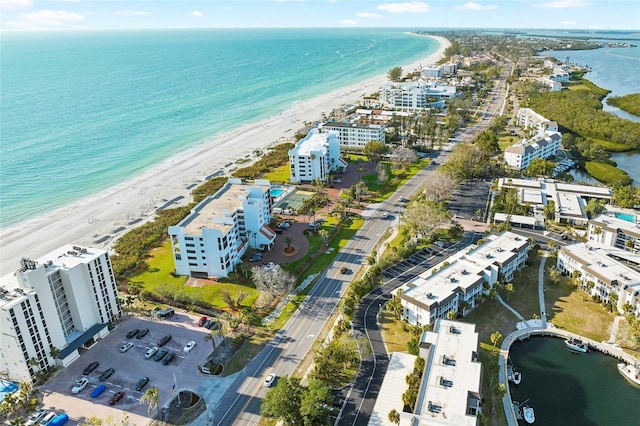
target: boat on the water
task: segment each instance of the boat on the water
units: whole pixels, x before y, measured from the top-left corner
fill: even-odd
[[[565,345],[570,349],[574,351],[584,353],[588,352],[589,346],[588,348],[588,344],[579,339],[571,338],[566,340],[565,341]]]
[[[521,373],[515,370],[512,365],[507,365],[507,379],[517,385],[521,383],[521,379],[522,377]]]
[[[523,407],[522,408],[523,416],[526,422],[532,425],[535,421],[535,416],[533,407],[525,406]]]
[[[617,366],[618,370],[623,377],[633,385],[640,388],[640,369],[633,365],[629,364],[619,363]]]

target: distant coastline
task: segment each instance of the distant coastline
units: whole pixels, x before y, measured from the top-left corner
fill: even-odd
[[[190,188],[216,170],[215,165],[220,165],[220,170],[228,173],[229,167],[223,167],[241,158],[250,157],[252,152],[289,137],[306,122],[318,120],[323,113],[347,103],[354,103],[364,95],[376,90],[387,81],[386,75],[380,75],[366,80],[295,104],[288,110],[258,121],[246,124],[175,156],[171,156],[161,163],[132,179],[69,205],[1,230],[0,235],[3,254],[0,265],[0,276],[11,273],[18,267],[20,258],[26,255],[36,259],[65,243],[72,243],[108,249],[123,232],[153,217],[156,208],[171,200],[190,201]],[[407,71],[434,63],[441,59],[449,42],[444,37],[430,37],[438,42],[437,49],[419,61],[403,66]],[[390,69],[398,64],[388,64]]]

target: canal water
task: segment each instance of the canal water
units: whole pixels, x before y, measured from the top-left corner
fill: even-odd
[[[511,348],[510,359],[516,370],[522,372],[522,382],[517,386],[510,384],[512,401],[518,401],[534,408],[536,425],[589,426],[640,426],[640,390],[630,385],[617,371],[617,359],[594,351],[584,354],[579,354],[566,349],[563,339],[550,337],[533,337],[528,340],[514,343]]]

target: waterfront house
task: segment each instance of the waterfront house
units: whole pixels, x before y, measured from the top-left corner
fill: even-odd
[[[192,209],[191,213],[178,224],[168,229],[172,247],[176,271],[178,275],[209,277],[227,277],[249,247],[257,249],[270,249],[277,235],[268,225],[271,219],[272,200],[270,196],[270,182],[266,180],[256,180],[253,184],[243,183],[241,179],[232,178],[214,194],[204,199]]]

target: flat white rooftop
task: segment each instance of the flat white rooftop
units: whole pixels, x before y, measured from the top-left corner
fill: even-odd
[[[328,149],[328,139],[336,136],[330,133],[324,133],[310,132],[306,137],[298,142],[292,151],[295,155],[302,156],[307,156],[314,152],[326,152]]]
[[[609,256],[621,254],[625,259],[633,255],[628,252],[625,254],[620,250],[597,242],[589,241],[591,242],[566,245],[560,250],[578,262],[583,265],[583,269],[599,277],[601,280],[610,284],[615,282],[619,285],[640,289],[640,273]],[[636,259],[628,259],[632,261],[640,262],[640,256],[635,255]]]
[[[39,266],[44,265],[47,271],[62,270],[70,270],[81,264],[86,264],[106,253],[106,250],[70,244],[66,244],[46,254],[35,260],[27,258],[21,262],[25,265],[17,264],[15,268],[16,271],[34,269]],[[12,303],[23,295],[33,292],[31,288],[23,286],[17,278],[14,273],[0,277],[0,291],[3,295],[0,298],[0,308],[10,302]]]
[[[417,356],[408,354],[395,352],[391,354],[388,367],[386,372],[368,424],[370,426],[394,426],[396,425],[388,420],[388,413],[394,408],[399,414],[403,411],[404,404],[402,400],[402,395],[407,389],[406,376],[413,372],[414,364]]]
[[[477,357],[479,337],[474,324],[451,321],[441,319],[437,322],[433,332],[425,332],[422,339],[428,343],[427,365],[416,410],[420,417],[420,425],[442,424],[475,426],[478,417],[466,414],[470,396],[480,399],[480,387],[482,366]]]

